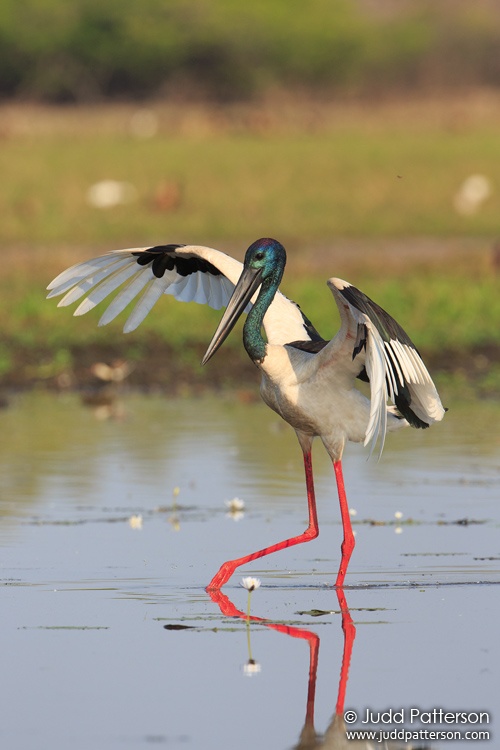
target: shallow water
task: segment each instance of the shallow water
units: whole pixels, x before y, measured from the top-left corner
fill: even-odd
[[[498,598],[500,582],[500,406],[492,403],[453,406],[444,423],[424,432],[409,430],[389,436],[381,462],[368,461],[361,446],[349,446],[343,463],[357,541],[344,592],[356,630],[355,638],[347,613],[342,619],[333,583],[338,566],[341,529],[332,468],[319,442],[315,447],[314,462],[321,537],[256,562],[235,575],[213,602],[203,589],[222,562],[300,532],[307,520],[301,453],[293,432],[261,404],[242,404],[231,396],[169,401],[161,397],[127,396],[113,405],[114,416],[83,406],[76,395],[56,397],[35,393],[16,397],[1,415],[0,458],[0,535],[3,614],[0,742],[11,750],[166,746],[192,749],[345,747],[345,727],[332,720],[345,688],[345,708],[358,712],[357,729],[367,712],[403,711],[404,723],[376,724],[376,730],[488,730],[494,739],[499,686]],[[450,725],[410,721],[410,709],[490,713],[490,723]],[[281,630],[255,620],[246,624],[247,593],[238,584],[244,574],[258,575],[263,585],[251,595],[251,616],[285,624]],[[494,747],[497,742],[412,739],[414,748]],[[242,516],[230,514],[225,503],[237,496],[246,502]]]

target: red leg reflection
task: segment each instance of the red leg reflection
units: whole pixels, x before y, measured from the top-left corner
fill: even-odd
[[[219,590],[212,590],[208,592],[212,601],[218,605],[222,615],[229,617],[237,617],[246,621],[257,622],[271,629],[295,638],[299,638],[308,641],[310,654],[307,700],[305,721],[301,736],[301,740],[315,736],[314,727],[314,710],[317,673],[320,641],[319,636],[311,631],[305,629],[274,623],[256,616],[250,616],[235,607],[228,597]],[[342,628],[344,636],[344,643],[335,715],[343,715],[345,696],[348,678],[352,650],[356,632],[348,607],[343,589],[339,588],[337,594],[342,620]]]
[[[342,628],[344,635],[344,644],[336,708],[335,713],[338,715],[343,715],[346,689],[347,685],[353,645],[355,639],[356,631],[352,618],[349,611],[344,592],[342,588],[337,588],[336,591],[342,618]]]
[[[320,640],[318,635],[310,631],[304,629],[271,622],[263,618],[252,616],[248,617],[243,611],[237,609],[227,596],[219,590],[209,590],[208,592],[210,597],[219,607],[222,614],[228,617],[237,617],[246,621],[256,622],[264,625],[268,628],[287,635],[291,637],[303,639],[308,641],[310,654],[309,673],[306,715],[305,722],[307,726],[314,726],[314,711],[316,680]]]

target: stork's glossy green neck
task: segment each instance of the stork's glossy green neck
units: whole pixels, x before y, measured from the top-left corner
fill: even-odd
[[[278,267],[274,269],[272,274],[263,280],[257,299],[246,319],[243,331],[243,342],[246,350],[250,358],[255,362],[262,362],[266,354],[266,341],[262,334],[262,325],[264,316],[273,300],[282,278],[284,267]]]

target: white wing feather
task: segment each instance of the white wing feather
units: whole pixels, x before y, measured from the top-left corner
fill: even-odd
[[[370,444],[370,457],[373,452],[378,439],[380,438],[379,458],[383,450],[387,428],[387,401],[389,396],[387,388],[386,374],[387,370],[384,352],[383,342],[378,334],[373,332],[370,325],[366,349],[365,365],[370,384],[370,413],[369,420],[365,435],[364,445]]]
[[[108,258],[106,264],[102,263],[92,268],[87,268],[86,272],[76,278],[72,277],[68,278],[66,273],[60,275],[65,277],[65,281],[61,284],[52,288],[52,290],[49,294],[48,299],[57,296],[67,291],[65,297],[58,303],[58,307],[63,307],[71,304],[76,301],[97,284],[114,272],[128,263],[128,259],[123,258],[115,259],[111,263]]]
[[[99,326],[103,326],[109,323],[126,308],[129,303],[133,300],[154,277],[150,268],[143,268],[142,272],[133,277],[117,295],[103,314],[99,321]]]
[[[131,276],[136,275],[136,268],[129,264],[122,268],[114,272],[99,284],[93,284],[93,289],[77,308],[74,313],[76,317],[87,313],[125,282],[129,280]]]
[[[121,260],[125,262],[128,260],[128,255],[134,250],[132,250],[114,252],[74,265],[59,274],[46,288],[52,290],[48,296],[48,298],[59,295],[75,284],[79,280],[92,276],[95,272],[104,267],[116,264]]]
[[[137,328],[147,315],[155,304],[165,292],[165,283],[163,278],[155,278],[148,283],[145,290],[130,316],[128,318],[123,329],[124,333],[129,333]]]

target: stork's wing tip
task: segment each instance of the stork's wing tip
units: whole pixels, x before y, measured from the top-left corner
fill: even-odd
[[[350,283],[342,279],[334,277],[327,280],[327,284],[330,289],[342,290],[347,287],[351,286]]]

